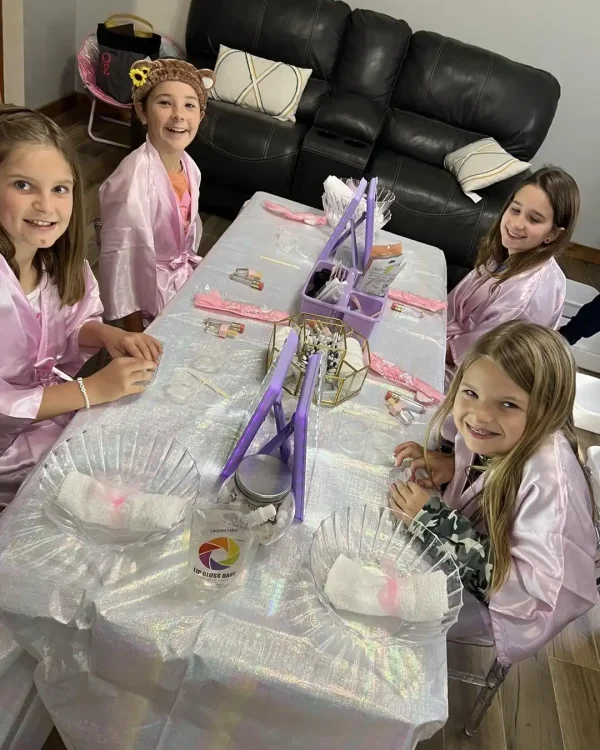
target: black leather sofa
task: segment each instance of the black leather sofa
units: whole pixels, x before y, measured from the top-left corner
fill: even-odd
[[[330,173],[339,176],[378,176],[381,183],[396,193],[389,230],[442,248],[448,263],[449,288],[453,286],[472,266],[477,244],[514,186],[514,181],[504,181],[481,192],[483,199],[477,205],[464,195],[454,177],[442,167],[445,154],[485,136],[493,136],[508,152],[527,161],[538,151],[552,122],[560,95],[560,87],[554,76],[482,49],[426,31],[413,32],[407,23],[376,12],[351,8],[339,0],[191,0],[186,37],[187,58],[199,67],[214,67],[220,44],[313,70],[298,110],[296,123],[285,122],[229,104],[210,100],[207,115],[189,152],[202,170],[201,209],[223,215],[233,215],[256,190],[263,190],[321,208],[322,182]],[[133,127],[133,146],[140,144],[143,134],[139,127]]]

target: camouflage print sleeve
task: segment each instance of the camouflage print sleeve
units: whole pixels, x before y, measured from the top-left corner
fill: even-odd
[[[443,547],[456,561],[464,588],[487,606],[487,595],[491,581],[493,566],[490,557],[490,540],[488,535],[477,532],[469,519],[460,513],[450,508],[438,497],[433,497],[415,517],[415,521],[432,531],[441,541]],[[419,536],[417,524],[413,524],[410,529]]]

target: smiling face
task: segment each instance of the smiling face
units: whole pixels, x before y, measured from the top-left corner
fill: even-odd
[[[52,246],[67,230],[73,210],[73,197],[74,177],[69,164],[58,150],[51,146],[29,145],[16,147],[0,165],[0,224],[14,244],[17,254]]]
[[[489,359],[481,357],[466,369],[458,390],[453,409],[454,421],[469,450],[474,453],[486,456],[499,456],[507,454],[521,439],[525,431],[529,401],[529,395],[508,376],[505,371]]]
[[[166,81],[156,85],[149,94],[143,106],[136,105],[138,116],[147,127],[150,140],[159,153],[170,154],[182,153],[195,137],[204,114],[201,110],[197,94],[189,84],[178,81]]]
[[[510,255],[534,250],[556,239],[562,231],[554,226],[554,212],[547,194],[537,185],[528,184],[519,190],[508,208],[502,216],[500,227],[502,243]]]

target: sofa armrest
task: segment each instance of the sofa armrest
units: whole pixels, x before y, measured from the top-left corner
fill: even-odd
[[[335,133],[370,143],[374,143],[381,131],[385,120],[386,112],[384,107],[356,94],[345,93],[334,95],[320,107],[315,120],[317,126]]]

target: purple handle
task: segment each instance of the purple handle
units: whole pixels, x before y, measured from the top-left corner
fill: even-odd
[[[367,188],[367,183],[366,179],[362,178],[353,196],[340,220],[332,232],[320,256],[320,260],[327,258],[337,249],[341,235],[344,233],[350,220],[353,216]]]
[[[295,499],[295,518],[300,521],[304,521],[305,509],[305,504],[308,428],[309,413],[323,355],[319,352],[310,357],[304,378],[296,412],[294,418],[294,447],[292,477],[292,487]]]
[[[358,267],[358,252],[356,232],[356,224],[353,217],[351,220],[351,240],[352,262],[352,267],[357,270]]]
[[[363,261],[363,271],[365,271],[370,257],[374,239],[374,221],[378,181],[378,177],[373,177],[369,184],[367,199],[366,218],[365,239],[365,243]]]
[[[235,472],[271,409],[281,394],[286,376],[298,346],[298,335],[295,330],[291,330],[280,352],[272,371],[270,379],[265,391],[249,420],[241,436],[234,447],[221,472],[220,477],[227,478]]]

